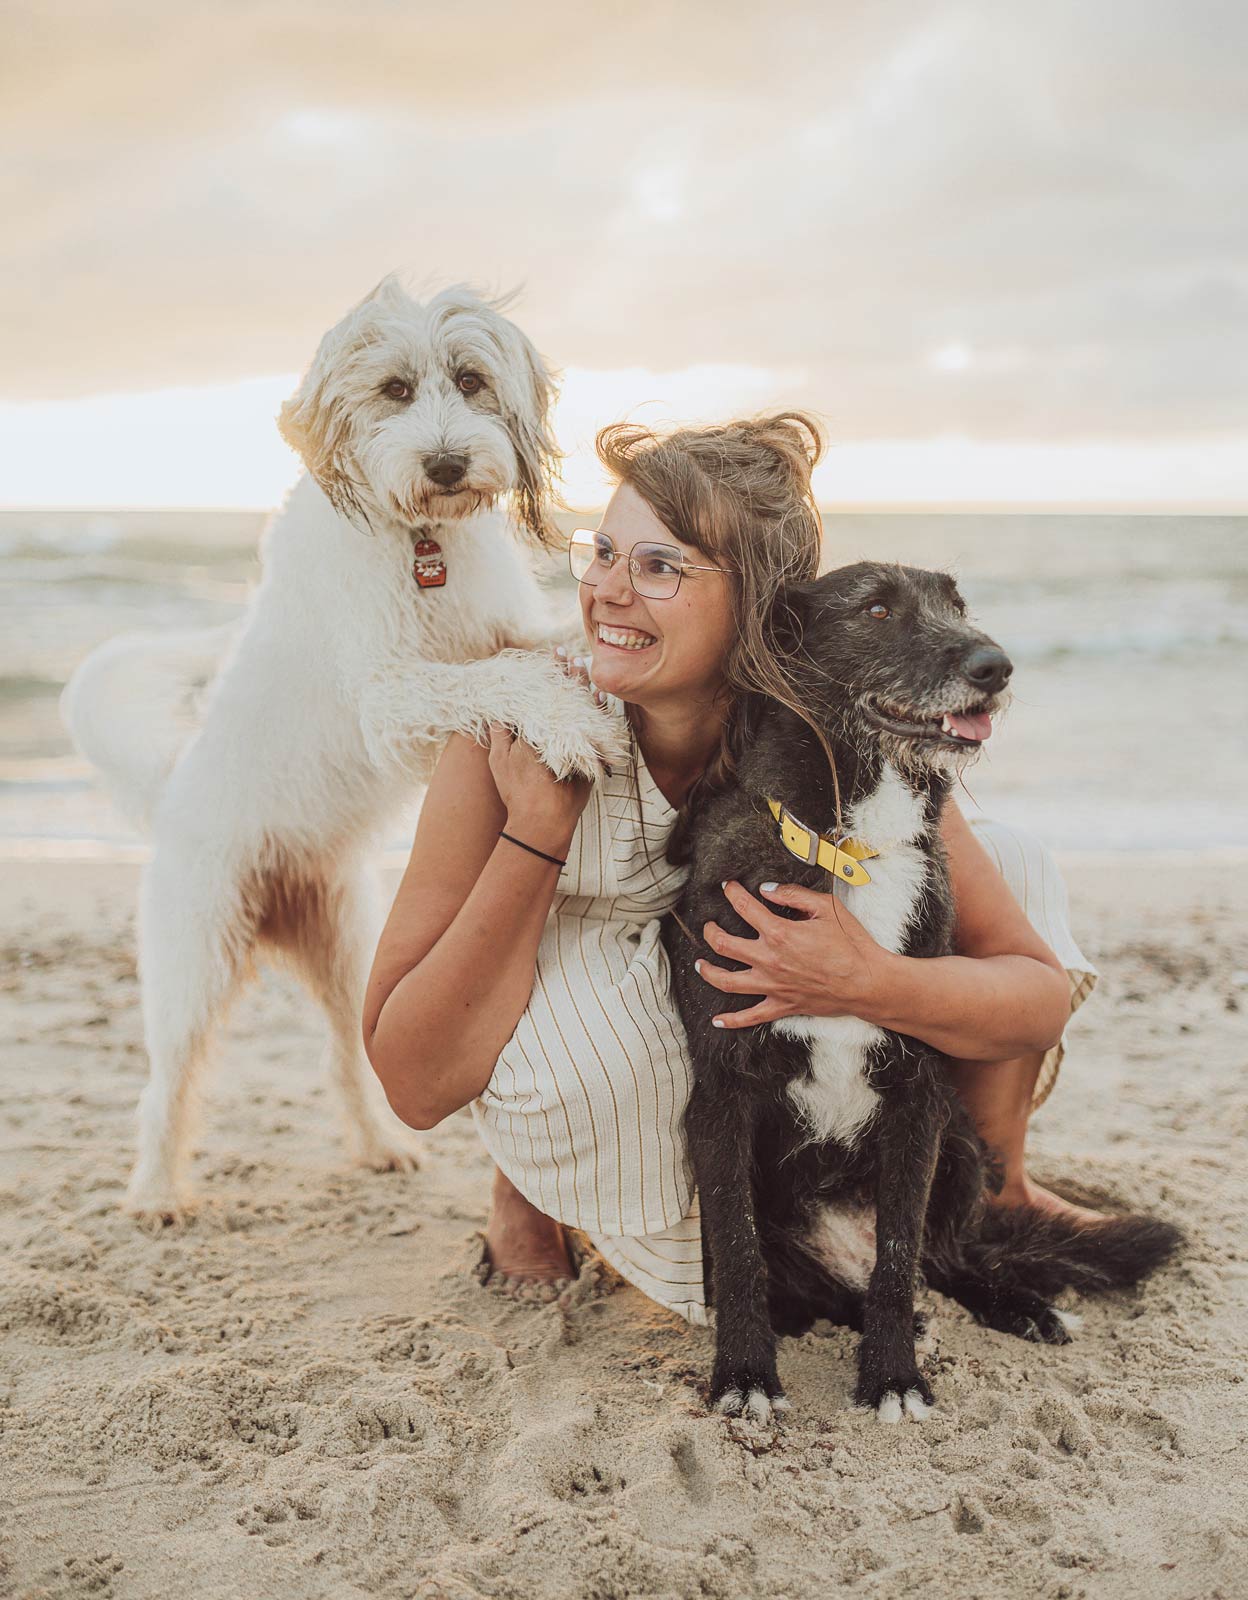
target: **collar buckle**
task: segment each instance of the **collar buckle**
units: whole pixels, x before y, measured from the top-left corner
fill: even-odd
[[[768,798],[766,803],[774,819],[779,823],[782,842],[791,855],[808,865],[821,867],[841,881],[855,886],[871,883],[871,875],[861,863],[878,856],[878,852],[863,841],[847,835],[835,840],[810,827],[776,799]]]
[[[782,805],[781,810],[781,822],[787,819],[789,823],[806,833],[806,853],[803,859],[810,865],[818,865],[819,848],[821,837],[818,831],[808,826]],[[795,855],[798,851],[792,850]]]

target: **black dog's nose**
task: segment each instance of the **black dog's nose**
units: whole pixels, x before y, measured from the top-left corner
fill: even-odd
[[[469,459],[465,455],[441,452],[424,458],[424,469],[428,478],[443,488],[450,488],[464,476]]]
[[[997,646],[979,646],[970,651],[962,664],[962,673],[975,687],[989,693],[995,693],[1004,687],[1013,672],[1012,662]]]

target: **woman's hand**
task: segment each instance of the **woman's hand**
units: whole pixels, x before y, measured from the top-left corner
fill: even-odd
[[[581,682],[592,691],[595,702],[600,705],[606,704],[606,694],[595,688],[589,675],[591,656],[582,654],[569,655],[564,646],[560,645],[553,648],[552,655],[556,663],[567,675]]]
[[[829,895],[791,884],[760,890],[761,901],[732,880],[725,886],[730,903],[758,932],[758,939],[730,936],[713,921],[704,924],[704,937],[715,952],[750,965],[736,973],[704,960],[698,964],[703,979],[725,992],[764,995],[764,1000],[742,1011],[721,1013],[714,1021],[724,1027],[747,1027],[791,1015],[850,1016],[921,1040],[957,1060],[1005,1061],[1049,1047],[1058,1040],[1070,1010],[1070,980],[1057,957],[1044,943],[953,802],[947,803],[942,822],[956,913],[955,955],[914,958],[890,953],[871,937],[845,905]],[[806,913],[804,920],[787,920],[768,909],[767,901]]]
[[[804,914],[800,921],[780,916],[733,879],[727,882],[724,893],[732,905],[757,932],[757,938],[730,935],[714,921],[705,922],[702,936],[716,953],[747,964],[746,970],[734,971],[701,959],[695,967],[704,980],[727,993],[763,995],[764,999],[747,1009],[723,1012],[713,1020],[715,1026],[740,1029],[792,1015],[869,1017],[888,982],[889,967],[898,959],[872,939],[856,918],[836,897],[797,885],[762,885],[760,891],[775,905],[795,908]]]
[[[558,780],[531,746],[500,723],[490,724],[490,770],[507,813],[509,829],[530,844],[557,852],[566,848],[591,792],[591,780],[578,776]],[[568,657],[561,647],[551,652],[555,660],[567,675],[580,679],[589,687],[588,657]],[[598,702],[603,703],[606,697],[595,691]]]

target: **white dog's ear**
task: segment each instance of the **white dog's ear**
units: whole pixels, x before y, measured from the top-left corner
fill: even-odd
[[[522,375],[521,394],[503,396],[503,415],[516,453],[517,479],[514,494],[516,510],[522,528],[540,547],[555,548],[560,539],[551,514],[559,502],[556,486],[559,462],[562,457],[553,436],[552,413],[557,391],[556,377],[524,333],[509,322],[510,338],[515,344],[515,366]]]
[[[295,394],[281,406],[277,422],[282,437],[297,453],[337,511],[366,532],[371,529],[364,501],[365,483],[355,464],[351,429],[352,412],[347,393],[350,354],[367,345],[378,316],[401,307],[408,299],[395,273],[386,276],[323,337],[311,364]]]
[[[391,309],[401,309],[409,304],[410,299],[396,272],[384,276],[354,309],[355,313],[367,306],[374,305]]]

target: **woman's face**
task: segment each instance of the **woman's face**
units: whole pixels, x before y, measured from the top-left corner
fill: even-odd
[[[592,650],[590,676],[597,687],[621,699],[644,706],[683,701],[709,702],[723,683],[723,663],[736,630],[729,586],[734,580],[728,573],[684,570],[677,593],[670,598],[650,599],[633,590],[626,560],[617,560],[595,586],[581,584],[579,592],[584,628]],[[675,547],[690,561],[703,566],[722,564],[673,535],[638,491],[625,483],[615,489],[598,527],[623,558],[639,543],[660,543]],[[602,627],[626,634],[625,643],[612,643],[602,637]]]

